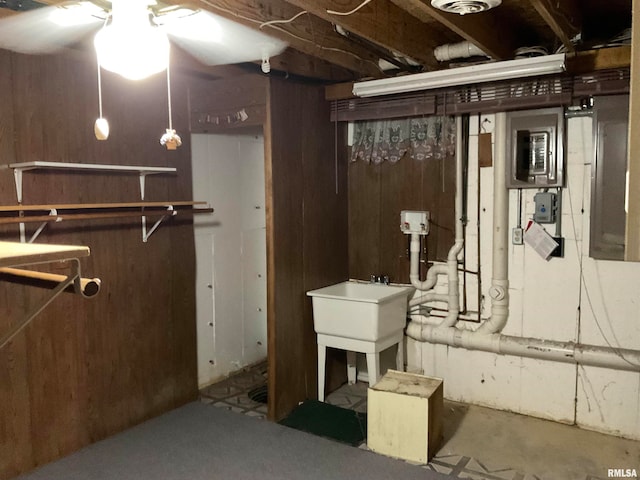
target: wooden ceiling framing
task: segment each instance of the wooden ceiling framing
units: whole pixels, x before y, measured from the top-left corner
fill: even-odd
[[[278,24],[276,29],[266,25],[262,30],[288,42],[291,49],[312,57],[317,66],[315,77],[327,80],[338,80],[319,65],[332,64],[339,67],[342,79],[350,73],[351,79],[376,78],[398,74],[394,71],[384,72],[377,66],[380,51],[416,62],[423,71],[447,68],[447,64],[437,62],[433,53],[435,46],[468,40],[496,60],[513,59],[516,49],[523,47],[542,46],[551,54],[561,47],[570,54],[585,50],[595,43],[606,44],[610,33],[603,27],[614,19],[620,29],[631,26],[631,0],[613,0],[606,2],[595,0],[503,0],[501,6],[482,13],[462,16],[444,12],[432,7],[429,0],[372,0],[359,8],[362,0],[198,0],[190,4],[257,28],[264,22],[275,20],[287,20],[302,12],[308,12],[288,23]],[[297,68],[294,60],[287,63],[290,72],[297,73],[315,68],[309,64],[304,68]],[[586,39],[582,22],[588,22],[591,27]],[[600,30],[598,22],[599,15],[607,18]],[[349,12],[356,9],[350,15],[339,15],[331,12]],[[167,0],[171,4],[183,4],[182,0]]]
[[[495,60],[513,59],[517,48],[540,46],[552,53],[561,47],[571,55],[608,43],[612,35],[631,25],[631,0],[503,0],[501,5],[486,12],[461,16],[441,11],[431,6],[430,0],[370,0],[363,5],[361,0],[163,0],[164,4],[197,7],[269,34],[287,42],[290,46],[281,56],[271,59],[272,69],[329,82],[394,76],[403,70],[381,70],[378,59],[387,59],[398,65],[408,65],[404,70],[425,71],[447,68],[449,64],[437,62],[433,52],[436,46],[468,40]],[[45,4],[62,3],[55,0],[39,0]],[[7,15],[11,10],[0,8],[0,16]]]

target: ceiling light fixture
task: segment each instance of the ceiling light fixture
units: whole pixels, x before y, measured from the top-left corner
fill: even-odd
[[[546,56],[488,63],[446,70],[442,70],[355,83],[353,87],[353,95],[360,97],[368,97],[455,86],[521,78],[565,72],[565,54],[559,54]]]
[[[103,68],[129,79],[138,80],[146,78],[152,75],[166,70],[169,62],[169,43],[166,33],[150,22],[149,1],[145,0],[112,0],[111,22],[103,27],[96,35],[94,41],[99,63]]]
[[[461,15],[477,13],[483,12],[490,9],[499,6],[503,0],[431,0],[431,5],[434,7],[447,12]]]

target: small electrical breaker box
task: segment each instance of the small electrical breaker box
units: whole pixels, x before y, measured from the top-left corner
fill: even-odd
[[[556,223],[557,206],[557,198],[555,193],[549,192],[540,192],[535,194],[534,198],[535,206],[534,220],[539,223]]]
[[[401,222],[400,226],[401,230],[404,234],[414,234],[427,235],[429,232],[429,228],[430,212],[426,211],[401,211]]]

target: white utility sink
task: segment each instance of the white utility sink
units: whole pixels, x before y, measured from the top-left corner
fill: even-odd
[[[350,281],[344,282],[307,292],[312,298],[315,333],[319,334],[342,337],[372,342],[376,342],[400,331],[404,328],[406,320],[407,304],[407,298],[414,288],[371,283],[361,283]]]

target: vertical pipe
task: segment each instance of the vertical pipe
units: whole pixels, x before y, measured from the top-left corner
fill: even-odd
[[[456,116],[456,175],[455,198],[455,242],[448,254],[447,260],[448,278],[448,307],[449,313],[441,325],[445,327],[453,326],[457,323],[460,310],[459,277],[458,270],[458,256],[462,250],[464,244],[463,229],[463,220],[462,216],[463,208],[463,174],[462,170],[463,162],[463,139],[462,116]]]
[[[508,316],[508,192],[506,186],[506,113],[496,113],[495,118],[495,153],[494,158],[493,231],[493,246],[492,279],[489,295],[491,297],[492,309],[491,317],[482,324],[477,331],[484,333],[493,333],[500,332],[505,326]]]

